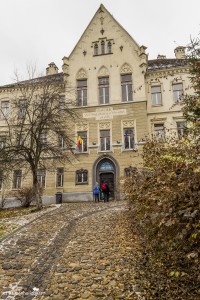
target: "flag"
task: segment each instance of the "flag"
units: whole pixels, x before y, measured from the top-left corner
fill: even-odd
[[[80,135],[79,134],[77,142],[77,146],[80,146],[81,145],[83,140],[82,139]]]

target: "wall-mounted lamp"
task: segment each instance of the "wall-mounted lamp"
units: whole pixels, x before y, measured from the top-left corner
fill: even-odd
[[[94,145],[96,145],[96,142],[91,143]]]
[[[120,144],[120,141],[119,140],[115,141],[118,143],[116,144]]]
[[[85,56],[87,52],[86,51],[85,49],[83,52],[84,57]]]
[[[119,48],[120,48],[120,49],[122,53],[123,48],[122,44]]]

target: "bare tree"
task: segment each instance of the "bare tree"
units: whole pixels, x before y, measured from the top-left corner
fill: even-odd
[[[74,104],[72,100],[72,90],[67,91],[63,81],[62,74],[56,74],[21,82],[17,83],[9,87],[14,89],[13,98],[9,113],[1,108],[1,113],[5,122],[5,140],[3,145],[0,149],[0,160],[8,164],[12,169],[21,168],[31,171],[32,175],[34,195],[34,199],[37,203],[38,209],[42,209],[42,201],[40,193],[40,188],[37,173],[39,169],[51,169],[55,167],[58,161],[63,163],[67,161],[70,162],[74,159],[72,148],[74,142],[73,135],[72,124],[79,118],[73,108]]]

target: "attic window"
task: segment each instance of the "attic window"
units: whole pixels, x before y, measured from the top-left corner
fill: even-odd
[[[113,40],[108,40],[105,38],[103,39],[99,39],[99,41],[98,42],[94,42],[92,46],[94,51],[94,56],[101,55],[113,54],[112,53],[112,44],[114,43]]]
[[[99,44],[95,43],[94,48],[94,55],[98,55],[98,45]]]
[[[112,45],[110,41],[109,41],[107,45],[108,51],[108,53],[112,53]]]
[[[105,42],[103,40],[101,43],[101,54],[105,54]]]

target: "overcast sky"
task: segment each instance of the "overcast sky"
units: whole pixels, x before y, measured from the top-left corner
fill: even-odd
[[[61,72],[62,58],[69,55],[80,37],[101,4],[101,2],[114,17],[129,33],[137,42],[140,45],[145,45],[150,59],[156,58],[159,53],[174,58],[174,48],[178,46],[184,46],[188,44],[190,40],[190,36],[195,37],[200,33],[200,0],[90,0],[0,0],[0,86],[14,81],[14,71],[17,70],[20,75],[25,78],[25,72],[27,65],[37,64],[37,74],[41,74],[45,75],[46,68],[50,62],[54,61]]]

